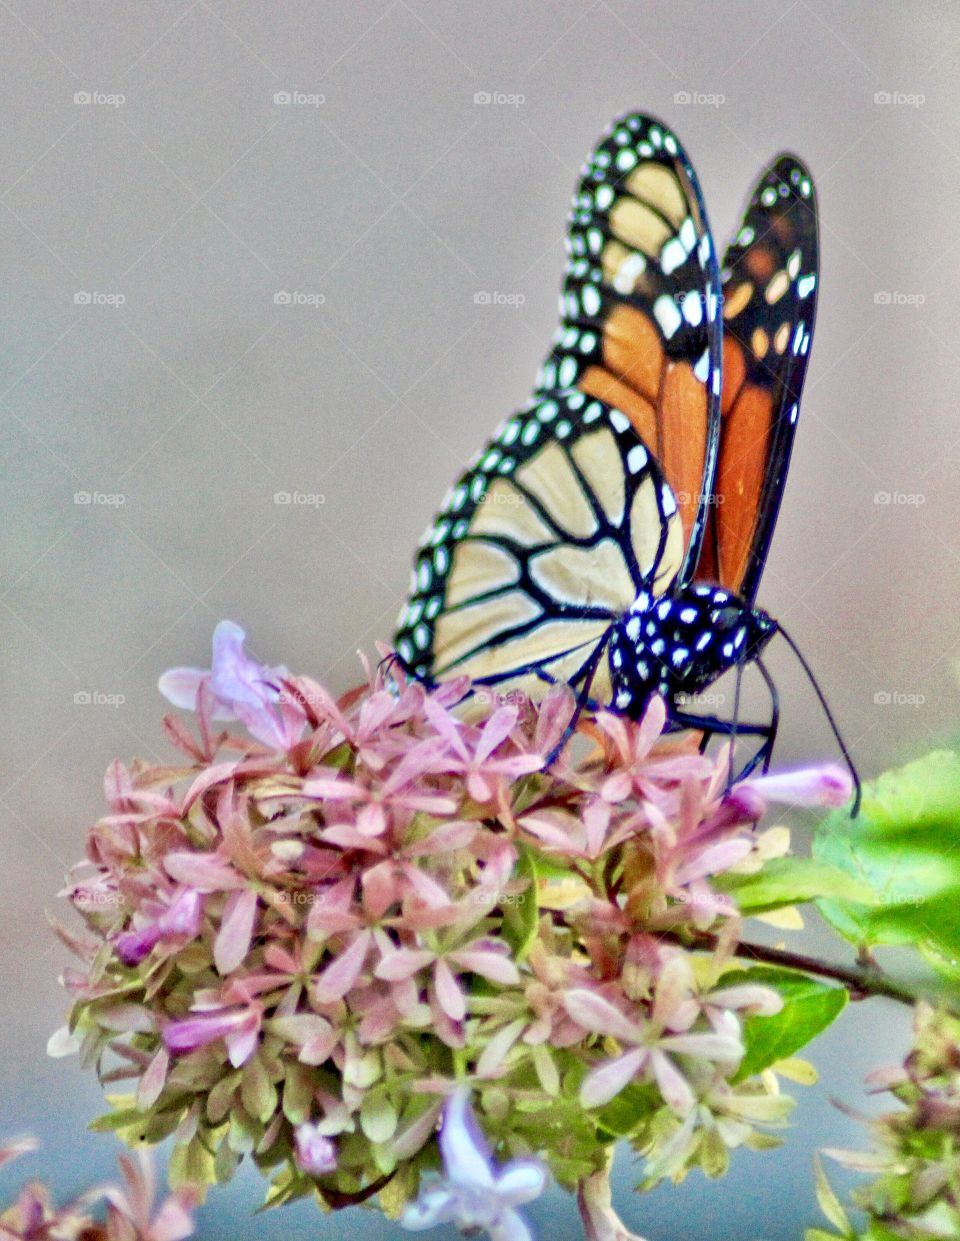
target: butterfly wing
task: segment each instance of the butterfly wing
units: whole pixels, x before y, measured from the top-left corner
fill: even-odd
[[[718,582],[753,603],[774,529],[787,473],[814,324],[819,262],[816,196],[810,174],[797,158],[782,154],[763,175],[752,194],[742,224],[725,257],[723,268],[723,375],[720,444],[713,499],[696,579]]]
[[[684,535],[676,501],[658,465],[625,414],[578,391],[559,391],[541,394],[507,421],[454,487],[422,540],[415,562],[409,602],[401,614],[395,647],[408,671],[429,682],[464,673],[479,683],[541,696],[546,683],[568,683],[576,687],[589,680],[592,699],[609,704],[612,694],[608,665],[602,654],[613,623],[628,611],[642,589],[659,596],[676,580],[684,558]]]
[[[623,411],[656,458],[679,504],[687,553],[682,578],[689,579],[698,560],[719,438],[721,345],[720,278],[716,254],[696,176],[678,140],[664,124],[641,114],[629,114],[614,123],[586,163],[573,202],[567,241],[569,256],[560,306],[561,320],[554,346],[541,371],[540,390],[576,388]]]

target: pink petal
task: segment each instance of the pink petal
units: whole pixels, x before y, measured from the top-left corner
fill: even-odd
[[[362,786],[355,781],[332,774],[326,775],[313,775],[304,781],[301,791],[303,796],[310,798],[317,798],[330,801],[351,800],[358,800],[366,794]]]
[[[623,1090],[636,1076],[642,1067],[647,1055],[645,1049],[637,1048],[600,1066],[589,1073],[580,1086],[580,1102],[586,1108],[594,1108],[603,1106]]]
[[[441,910],[451,907],[451,901],[449,895],[439,882],[413,864],[406,864],[402,866],[403,876],[417,898],[429,909]]]
[[[227,891],[244,887],[248,881],[226,861],[215,854],[186,851],[168,853],[164,860],[164,868],[172,878],[201,892]]]
[[[160,1096],[164,1086],[169,1066],[169,1054],[165,1047],[161,1047],[154,1056],[140,1079],[137,1089],[136,1096],[137,1107],[141,1110],[148,1111]]]
[[[766,800],[784,804],[800,806],[842,806],[850,799],[853,789],[850,774],[844,768],[831,764],[752,778],[745,785]]]
[[[435,958],[433,953],[427,950],[399,949],[384,955],[374,971],[376,977],[389,981],[399,981],[409,978],[433,962]]]
[[[583,988],[574,988],[567,992],[563,999],[565,1009],[577,1024],[589,1032],[610,1035],[624,1042],[635,1042],[643,1038],[644,1032],[642,1027],[626,1016],[608,1000],[593,991]]]
[[[350,945],[338,955],[332,961],[317,978],[314,984],[314,993],[319,1003],[328,1003],[341,999],[356,983],[362,970],[373,938],[371,930],[363,930],[355,937]]]
[[[209,671],[186,667],[179,667],[167,671],[158,679],[158,690],[171,704],[178,708],[191,711],[195,710],[199,688],[202,680],[210,675]],[[222,713],[219,718],[232,718],[232,713]]]
[[[444,823],[430,831],[429,835],[423,837],[404,848],[405,855],[409,858],[424,856],[433,856],[439,853],[454,851],[467,847],[477,833],[478,827],[477,823],[468,821],[455,821]]]
[[[363,906],[374,920],[381,920],[392,904],[399,901],[401,894],[392,862],[384,862],[376,865],[362,876]]]
[[[256,892],[245,889],[231,893],[227,900],[220,928],[214,944],[214,962],[219,973],[223,976],[232,972],[242,964],[249,950],[256,916],[258,898]]]
[[[150,1225],[149,1234],[152,1241],[183,1241],[195,1232],[196,1225],[186,1201],[179,1200],[185,1195],[182,1190],[180,1196],[168,1198],[161,1206]]]
[[[466,1014],[466,999],[457,981],[446,962],[441,958],[436,963],[434,978],[437,998],[439,1004],[452,1021],[457,1022],[462,1021]]]
[[[778,1013],[783,1007],[783,998],[771,988],[755,984],[745,984],[712,991],[709,996],[709,1002],[728,1009],[749,1009],[757,1014],[766,1016]]]
[[[669,1057],[655,1049],[651,1054],[651,1065],[656,1081],[664,1100],[680,1119],[686,1116],[695,1104],[695,1096],[689,1084]]]
[[[438,734],[452,747],[460,758],[465,761],[469,761],[469,753],[462,738],[460,730],[461,726],[437,700],[435,696],[429,696],[425,701],[424,707],[426,715]]]
[[[489,1041],[477,1062],[475,1072],[478,1078],[486,1078],[496,1075],[502,1068],[505,1058],[520,1036],[526,1024],[526,1019],[518,1019],[499,1030]]]
[[[739,1040],[730,1036],[708,1033],[665,1036],[658,1041],[659,1047],[665,1050],[715,1061],[737,1061],[743,1056],[744,1050]]]
[[[515,726],[519,711],[517,705],[506,705],[497,709],[487,720],[483,727],[475,753],[475,760],[478,765],[483,763],[509,735]],[[528,759],[535,756],[526,756]]]
[[[752,843],[747,839],[733,838],[713,845],[701,851],[677,870],[676,883],[682,886],[704,877],[725,871],[744,859],[752,850]]]
[[[449,958],[464,970],[481,976],[489,980],[506,986],[517,985],[520,980],[520,975],[514,963],[507,956],[487,950],[472,950],[467,949],[449,953]]]

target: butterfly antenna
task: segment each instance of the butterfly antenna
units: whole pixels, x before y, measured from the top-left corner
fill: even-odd
[[[782,625],[778,623],[779,631],[796,657],[813,688],[836,741],[845,763],[851,775],[854,785],[854,799],[850,818],[856,818],[860,810],[862,798],[862,782],[824,694],[820,687],[810,666],[799,647]]]

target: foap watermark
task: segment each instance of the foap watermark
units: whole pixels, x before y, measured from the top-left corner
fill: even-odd
[[[292,91],[281,90],[274,93],[273,98],[273,103],[278,106],[291,107],[309,107],[318,108],[326,102],[325,94],[314,92]]]
[[[79,490],[74,492],[73,501],[75,505],[84,506],[98,506],[118,509],[126,504],[127,498],[124,493],[115,493],[96,491]]]
[[[520,93],[510,93],[499,91],[479,91],[474,93],[473,101],[476,106],[496,106],[519,107],[526,103],[526,96]]]
[[[90,91],[82,90],[74,93],[73,101],[76,106],[102,106],[118,108],[124,105],[127,97],[122,93],[107,93],[99,91]]]
[[[476,702],[496,707],[515,705],[520,707],[526,700],[526,696],[518,689],[503,691],[497,690],[492,687],[482,686],[475,688],[473,696]]]
[[[699,714],[706,712],[715,712],[723,708],[727,701],[727,695],[721,691],[713,690],[707,690],[698,694],[677,694],[675,701],[678,708],[691,710]]]
[[[873,503],[878,506],[903,507],[920,507],[926,503],[926,493],[915,493],[899,491],[878,491],[874,493]]]
[[[898,91],[876,91],[873,97],[874,104],[878,106],[897,106],[918,108],[925,104],[926,98],[924,94]]]
[[[875,293],[873,299],[875,305],[886,306],[907,306],[915,308],[919,308],[923,306],[926,300],[925,294],[918,292],[910,292],[894,290],[884,290]]]
[[[284,506],[314,508],[319,508],[325,504],[325,495],[321,493],[313,493],[296,490],[292,491],[282,490],[274,493],[273,501],[276,506]]]
[[[702,504],[714,507],[722,506],[725,502],[726,497],[723,493],[715,492],[704,493],[684,491],[678,491],[675,497],[679,504],[685,506],[691,504]]]
[[[681,90],[674,93],[673,100],[674,104],[682,106],[705,106],[719,108],[726,102],[726,97],[723,93]]]
[[[525,295],[518,292],[480,290],[474,293],[473,298],[474,305],[483,306],[504,306],[517,308],[525,304]]]
[[[117,292],[95,291],[80,290],[73,293],[73,303],[78,306],[101,306],[120,307],[126,304],[126,297],[123,293]]]
[[[81,690],[73,693],[73,704],[79,706],[104,706],[116,709],[123,705],[127,699],[123,693],[113,693],[96,690]]]
[[[873,703],[878,706],[903,706],[917,708],[922,707],[926,702],[926,696],[922,693],[893,690],[881,690],[874,693],[873,698]]]
[[[273,300],[274,304],[280,306],[306,306],[314,308],[321,308],[326,302],[325,294],[318,292],[312,292],[281,290],[274,293]]]
[[[482,494],[477,501],[477,505],[489,505],[506,508],[517,507],[526,503],[524,497],[513,489],[502,491],[495,489]]]

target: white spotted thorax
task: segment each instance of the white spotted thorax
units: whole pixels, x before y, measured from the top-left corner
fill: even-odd
[[[668,596],[656,599],[641,591],[628,615],[622,618],[612,633],[609,651],[613,689],[613,705],[626,715],[639,716],[654,693],[670,699],[699,692],[729,669],[755,658],[777,630],[776,622],[762,610],[753,608],[723,588],[702,584],[685,587]]]

